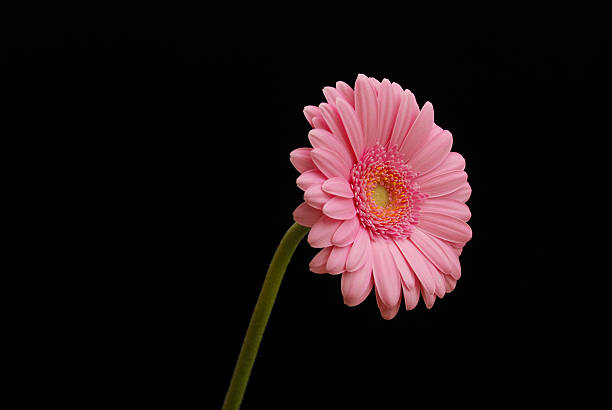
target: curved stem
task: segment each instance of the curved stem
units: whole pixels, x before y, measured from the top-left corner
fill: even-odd
[[[294,223],[288,230],[282,239],[273,257],[250,321],[224,403],[223,410],[234,410],[239,409],[267,322],[273,306],[283,277],[288,264],[297,246],[310,229]]]

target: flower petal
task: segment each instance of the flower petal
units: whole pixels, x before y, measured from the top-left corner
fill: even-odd
[[[383,79],[378,96],[378,121],[379,141],[382,145],[386,146],[392,133],[393,127],[397,114],[398,106],[395,102],[394,95],[394,91],[390,82],[388,79]]]
[[[455,289],[457,282],[457,280],[447,275],[445,275],[444,280],[445,278],[446,289],[446,293],[450,293],[451,292]]]
[[[400,274],[403,283],[409,288],[413,288],[415,285],[416,279],[413,272],[411,267],[408,264],[406,260],[396,244],[393,244],[393,246],[389,246],[389,250],[391,254],[395,264]]]
[[[414,154],[410,161],[410,164],[417,173],[421,174],[430,171],[439,165],[449,154],[453,143],[452,134],[447,131],[443,131],[439,134],[434,136],[418,151]]]
[[[316,148],[311,151],[311,158],[318,169],[329,178],[339,176],[348,180],[350,176],[351,163],[349,159],[341,157],[338,153],[322,148]]]
[[[327,193],[332,195],[339,196],[345,198],[353,198],[354,194],[347,180],[339,177],[334,177],[326,180],[322,185],[322,190]]]
[[[421,294],[427,308],[427,309],[431,309],[433,306],[435,302],[436,298],[435,294],[426,292],[422,289],[421,290]]]
[[[324,205],[328,200],[332,198],[332,196],[322,191],[321,184],[314,184],[307,189],[304,193],[304,199],[307,204],[316,209],[322,209]]]
[[[433,126],[434,113],[433,112],[433,107],[430,102],[426,102],[418,116],[411,127],[399,148],[400,152],[403,153],[404,157],[407,161],[410,161],[414,154],[423,147],[429,138],[430,132]]]
[[[330,129],[327,124],[323,118],[322,114],[315,117],[314,116],[312,120],[314,127],[314,128],[328,130],[326,131],[330,131]]]
[[[352,88],[347,84],[339,80],[336,84],[336,88],[343,96],[345,101],[347,101],[353,108],[354,106],[354,92]]]
[[[365,147],[365,139],[361,124],[354,109],[346,102],[339,99],[337,102],[337,106],[338,112],[347,133],[347,136],[356,158],[361,158]]]
[[[353,155],[348,137],[336,107],[325,103],[319,105],[324,119],[330,128],[331,132],[342,145],[344,149],[340,150],[334,150],[342,157],[347,159],[352,162],[356,159]]]
[[[328,131],[321,129],[313,129],[308,134],[308,138],[313,148],[323,148],[328,150],[334,152],[344,158],[351,158],[353,154],[351,150],[347,145],[342,136],[338,136]]]
[[[299,224],[307,227],[311,227],[315,224],[322,214],[320,210],[311,207],[307,203],[303,202],[294,210],[293,215],[294,220]]]
[[[429,235],[417,227],[414,231],[409,239],[421,252],[428,259],[433,263],[435,267],[445,274],[449,275],[457,279],[460,277],[461,273],[459,258],[455,253],[446,246],[443,245],[440,240]]]
[[[447,197],[439,197],[437,198],[427,198],[423,203],[419,205],[422,212],[432,212],[441,213],[453,216],[465,222],[469,220],[471,216],[471,213],[468,206],[463,203]]]
[[[368,232],[366,229],[360,226],[358,232],[352,245],[348,256],[346,265],[347,271],[354,271],[358,269],[363,266],[370,254],[371,242]]]
[[[296,180],[297,186],[304,191],[308,190],[311,186],[316,185],[321,185],[326,181],[326,177],[316,168],[311,170],[303,172]]]
[[[393,96],[395,109],[397,110],[399,107],[401,99],[401,97],[404,93],[404,91],[402,87],[398,84],[394,82],[390,85],[392,85]],[[394,123],[395,121],[395,115],[394,117]]]
[[[380,88],[381,84],[376,78],[372,77],[368,77],[368,79],[370,83],[371,84],[376,96],[378,95]]]
[[[359,74],[355,86],[355,110],[360,121],[365,140],[365,147],[369,147],[374,145],[378,139],[378,133],[377,104],[376,95],[372,86],[368,78],[364,74]]]
[[[441,239],[446,240],[450,242],[462,244],[470,240],[472,236],[472,231],[469,225],[457,218],[445,214],[430,212],[421,212],[418,227],[430,234]]]
[[[355,306],[363,302],[370,292],[373,286],[372,266],[368,255],[367,262],[359,269],[353,272],[343,272],[341,279],[341,288],[345,304],[349,306]]]
[[[424,182],[419,183],[422,192],[426,193],[431,198],[447,195],[460,188],[467,180],[467,174],[463,171],[453,171],[438,175]]]
[[[319,108],[315,106],[310,105],[305,107],[303,111],[304,115],[311,126],[314,128],[313,118],[317,116],[321,116],[320,110]]]
[[[394,307],[397,303],[401,296],[401,286],[399,273],[394,263],[387,246],[394,242],[380,238],[377,238],[372,241],[372,261],[374,281],[377,293],[380,297],[382,303],[388,307]]]
[[[465,168],[465,159],[459,153],[455,152],[450,152],[442,162],[438,166],[431,170],[418,176],[415,180],[419,184],[438,175],[446,173],[452,171],[463,171]]]
[[[452,251],[456,253],[457,256],[460,256],[464,247],[459,244],[456,244],[445,241],[442,241],[443,244],[449,247]]]
[[[377,304],[381,313],[382,317],[386,320],[390,320],[394,318],[399,310],[401,303],[401,289],[400,292],[400,296],[395,304],[390,306],[385,304],[379,294],[378,288],[375,288],[376,298]]]
[[[311,158],[310,154],[312,150],[311,148],[300,148],[293,150],[290,154],[290,161],[297,170],[301,173],[316,168]]]
[[[444,279],[444,274],[438,269],[428,260],[431,266],[430,267],[433,274],[433,277],[435,281],[435,290],[434,294],[440,298],[444,297],[446,293],[446,285]]]
[[[330,105],[335,106],[335,102],[338,97],[342,97],[338,90],[335,89],[337,88],[327,86],[323,88],[323,93],[327,101]]]
[[[465,203],[470,198],[472,190],[470,185],[468,185],[470,184],[466,182],[462,185],[456,190],[444,196],[447,198],[457,200],[457,201]]]
[[[326,265],[327,269],[330,274],[337,274],[341,273],[345,271],[345,267],[346,261],[350,247],[341,247],[333,246]]]
[[[334,196],[329,200],[325,204],[322,209],[323,213],[331,218],[339,220],[344,220],[351,219],[356,216],[356,211],[353,199]]]
[[[417,282],[413,288],[409,288],[402,282],[402,287],[406,309],[406,310],[410,310],[414,309],[417,305],[419,300],[420,294],[420,287]]]
[[[308,242],[312,247],[317,248],[321,248],[333,246],[331,245],[331,238],[342,222],[329,218],[323,214],[316,223],[312,227],[309,233],[307,238]]]
[[[389,146],[397,145],[399,147],[405,139],[406,135],[416,119],[419,113],[419,109],[414,96],[410,91],[406,90],[401,96],[400,103],[391,136],[389,142]]]
[[[358,219],[359,218],[356,217],[343,221],[336,231],[332,237],[331,241],[333,245],[338,246],[347,246],[353,243],[359,231],[360,224]]]
[[[327,272],[326,264],[332,249],[331,247],[325,247],[316,254],[309,264],[309,268],[312,272],[320,274],[328,273]]]
[[[404,256],[406,260],[412,269],[412,271],[418,280],[422,288],[423,288],[429,293],[434,293],[435,289],[435,281],[433,277],[433,274],[430,269],[430,264],[419,250],[414,245],[414,244],[407,239],[396,239],[394,241]]]

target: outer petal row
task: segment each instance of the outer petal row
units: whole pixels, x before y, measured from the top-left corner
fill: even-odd
[[[406,309],[412,309],[417,305],[419,297],[423,297],[426,306],[431,309],[437,297],[441,297],[455,288],[457,279],[460,274],[457,257],[450,248],[424,232],[418,231],[411,240],[392,241],[379,238],[371,239],[367,235],[348,246],[329,246],[322,249],[313,259],[309,268],[316,273],[342,274],[342,291],[345,303],[350,306],[357,305],[365,299],[374,286],[376,299],[383,318],[390,319],[395,316],[400,306],[402,293],[404,297]],[[348,272],[348,263],[356,249],[360,249],[363,261],[357,269]],[[452,272],[452,276],[445,273],[445,271]]]

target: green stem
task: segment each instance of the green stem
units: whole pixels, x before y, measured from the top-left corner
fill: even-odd
[[[239,409],[267,322],[272,309],[283,277],[288,264],[297,246],[310,229],[294,223],[284,235],[272,259],[250,321],[223,406],[223,410],[235,410]]]

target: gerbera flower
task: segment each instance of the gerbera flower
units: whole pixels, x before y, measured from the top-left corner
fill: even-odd
[[[299,148],[291,152],[290,161],[301,174],[296,183],[304,192],[304,201],[293,213],[296,222],[310,228],[308,243],[315,248],[322,248],[311,261],[310,270],[316,273],[342,274],[341,288],[345,304],[352,306],[362,303],[374,287],[379,310],[385,319],[392,319],[398,311],[403,294],[406,310],[414,309],[421,295],[428,309],[432,307],[436,299],[453,290],[461,274],[459,255],[472,234],[467,222],[472,214],[465,204],[472,192],[464,168],[466,163],[460,154],[451,151],[453,135],[435,124],[433,106],[427,101],[420,110],[413,94],[385,78],[382,82],[359,74],[354,89],[342,81],[334,87],[324,87],[323,93],[327,101],[317,106],[305,106],[304,113],[312,128],[308,135],[312,148]]]

